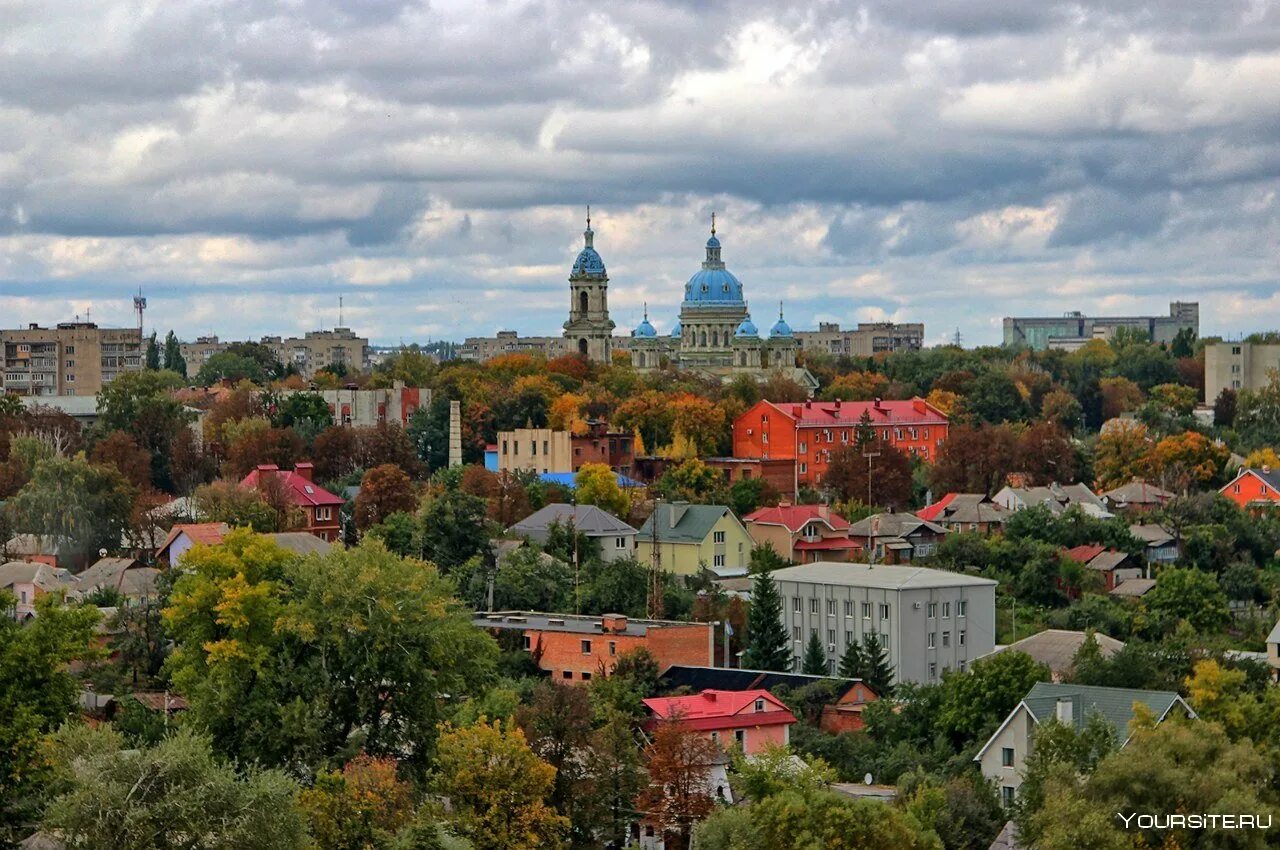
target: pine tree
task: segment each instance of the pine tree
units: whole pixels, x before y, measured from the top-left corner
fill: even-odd
[[[826,656],[818,635],[817,631],[811,631],[802,662],[802,672],[811,675],[829,675]]]
[[[860,677],[878,696],[885,697],[891,695],[893,688],[893,669],[888,660],[888,653],[878,634],[872,632],[864,633],[862,644],[863,667],[864,675]]]
[[[782,618],[782,600],[775,583],[768,573],[758,573],[754,578],[748,622],[747,646],[742,659],[743,667],[750,669],[780,671],[789,671],[791,667],[791,655]]]
[[[173,371],[187,377],[187,365],[182,355],[179,342],[174,332],[170,330],[166,337],[164,348],[163,367],[167,370]]]
[[[860,644],[856,641],[852,641],[848,645],[840,661],[839,672],[842,677],[853,679],[865,679],[865,660],[862,653]]]
[[[145,369],[155,371],[160,370],[160,353],[155,332],[153,332],[149,338],[146,351]]]

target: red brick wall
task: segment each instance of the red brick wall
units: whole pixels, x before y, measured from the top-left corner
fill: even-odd
[[[646,648],[656,659],[660,670],[672,664],[707,666],[712,664],[711,653],[712,627],[706,623],[650,629],[647,636],[616,634],[583,634],[554,631],[527,630],[525,634],[532,650],[541,644],[540,668],[551,673],[552,679],[559,682],[584,682],[583,673],[589,674],[592,678],[611,671],[620,655],[640,647]],[[582,643],[590,640],[590,652],[583,652]]]

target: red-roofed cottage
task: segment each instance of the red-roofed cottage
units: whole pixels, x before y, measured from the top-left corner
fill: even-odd
[[[833,452],[856,441],[856,433],[865,413],[878,436],[900,450],[929,462],[936,459],[939,448],[947,436],[949,421],[943,412],[919,397],[907,401],[825,402],[820,401],[789,403],[758,402],[735,420],[733,437],[734,457],[742,458],[795,459],[797,484],[815,486],[821,482]]]
[[[164,564],[177,565],[183,554],[196,545],[217,545],[221,543],[229,531],[229,526],[221,521],[211,523],[183,524],[174,525],[164,541],[156,551],[157,561]]]
[[[849,536],[850,523],[826,505],[793,505],[784,503],[777,506],[761,508],[743,518],[744,522],[756,546],[770,544],[780,556],[794,563],[809,563],[819,561],[848,561],[852,552],[860,547]]]
[[[261,464],[241,481],[241,486],[256,488],[269,477],[284,487],[293,505],[301,509],[305,517],[304,524],[293,530],[306,531],[325,541],[336,541],[340,535],[340,520],[339,511],[345,500],[313,483],[313,463],[296,463],[294,470],[282,470],[274,464]]]
[[[747,755],[758,753],[768,745],[788,745],[789,729],[797,720],[783,702],[766,690],[729,691],[708,689],[696,695],[652,698],[643,701],[651,714],[650,724],[665,720],[674,720],[691,729],[704,733],[725,748],[735,744]]]
[[[1268,466],[1254,469],[1248,468],[1241,469],[1235,478],[1218,492],[1242,508],[1255,511],[1273,508],[1280,504],[1280,470],[1274,470]]]

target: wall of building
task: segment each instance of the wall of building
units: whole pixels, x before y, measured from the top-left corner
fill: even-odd
[[[1199,305],[1195,302],[1171,302],[1168,316],[1090,317],[1077,311],[1056,317],[1005,317],[1003,321],[1003,342],[1005,346],[1024,345],[1036,350],[1045,350],[1073,340],[1110,339],[1119,327],[1136,329],[1146,334],[1151,342],[1170,344],[1180,330],[1190,329],[1199,337]]]
[[[980,769],[983,775],[994,782],[999,794],[1001,787],[1020,788],[1023,779],[1022,774],[1029,751],[1029,746],[1033,724],[1025,707],[1019,706],[1010,722],[1000,731],[979,761]],[[1008,767],[1004,767],[1002,751],[1006,746],[1014,749],[1013,765]]]
[[[525,470],[538,473],[565,473],[574,472],[571,434],[567,431],[556,431],[548,428],[538,429],[524,429],[499,432],[497,438],[499,471]]]
[[[339,327],[334,329],[307,332],[303,337],[266,336],[258,342],[270,349],[283,365],[294,365],[303,378],[311,380],[317,372],[335,364],[342,364],[349,373],[358,373],[367,369],[369,354],[368,339],[357,335],[349,328]],[[211,356],[226,350],[237,342],[220,340],[217,336],[203,336],[190,343],[181,343],[180,348],[190,376],[194,376]]]
[[[1269,373],[1273,370],[1280,370],[1280,344],[1253,344],[1241,341],[1209,343],[1204,346],[1205,364],[1205,402],[1212,405],[1224,389],[1241,390],[1259,390],[1269,383]]]
[[[119,374],[140,371],[143,366],[142,336],[138,329],[100,328],[91,322],[70,322],[51,328],[29,327],[25,329],[0,330],[0,352],[4,356],[3,370],[0,374],[0,386],[5,392],[21,395],[94,395]]]
[[[898,351],[919,350],[923,347],[924,327],[923,323],[859,323],[856,328],[842,329],[838,323],[820,322],[817,331],[796,331],[795,335],[803,351],[820,352],[836,356],[859,357],[870,357],[880,353]]]
[[[711,666],[714,638],[713,626],[706,624],[684,624],[649,629],[646,635],[638,635],[529,630],[525,632],[529,649],[541,648],[540,668],[550,673],[553,681],[581,683],[613,670],[619,656],[642,647],[652,653],[661,670],[673,664]],[[590,650],[583,652],[583,641],[590,641]]]

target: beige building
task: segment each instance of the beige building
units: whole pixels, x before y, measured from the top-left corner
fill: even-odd
[[[338,327],[333,329],[307,332],[303,337],[266,336],[259,343],[269,347],[282,364],[295,366],[301,376],[309,380],[319,371],[333,365],[343,365],[349,374],[361,372],[367,367],[369,347],[368,339],[357,336],[350,328]],[[180,348],[190,376],[194,376],[209,358],[218,353],[226,351],[236,341],[222,341],[215,335],[199,337],[193,342],[181,344]]]
[[[515,330],[501,330],[493,337],[467,337],[458,350],[458,358],[467,361],[483,362],[501,355],[517,353],[537,354],[552,359],[570,353],[570,343],[565,337],[534,337],[520,336]]]
[[[0,343],[3,347],[4,365],[0,386],[7,393],[35,396],[93,395],[122,372],[141,371],[143,364],[143,343],[139,329],[100,328],[92,322],[59,323],[55,328],[42,328],[34,324],[20,330],[0,330]]]
[[[899,324],[890,322],[868,323],[859,323],[856,328],[844,329],[836,322],[820,322],[817,331],[796,331],[795,335],[803,351],[828,353],[834,356],[867,357],[883,352],[919,350],[923,347],[924,327],[923,323],[909,323]]]
[[[497,434],[498,462],[498,471],[528,471],[536,473],[568,473],[574,471],[572,442],[570,431],[554,431],[548,428],[527,428],[501,432]]]
[[[1280,370],[1280,344],[1259,344],[1240,341],[1207,343],[1204,347],[1205,363],[1205,402],[1212,405],[1224,389],[1241,390],[1256,390],[1268,385],[1270,371]]]

